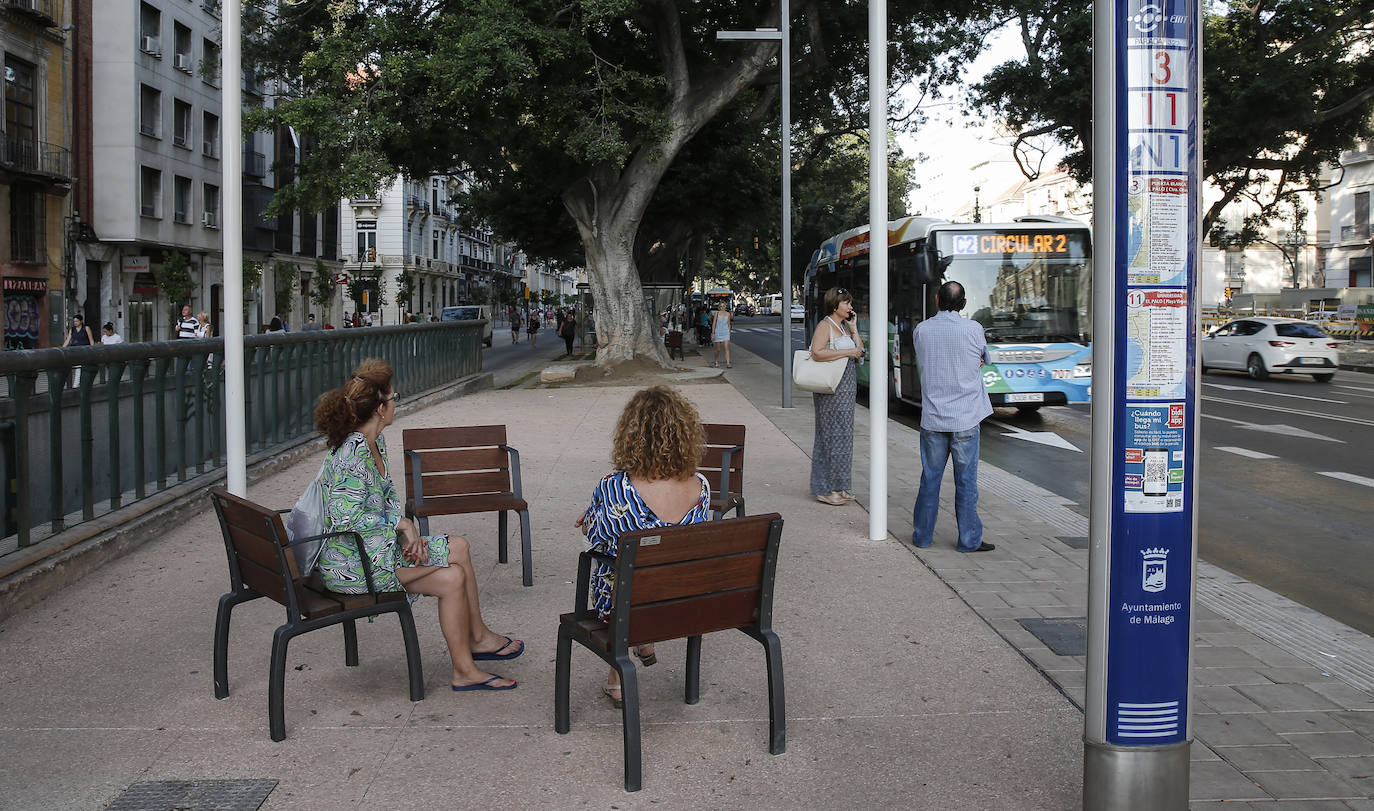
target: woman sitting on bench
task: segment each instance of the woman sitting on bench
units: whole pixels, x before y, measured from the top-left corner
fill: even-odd
[[[620,416],[613,441],[612,462],[617,471],[606,476],[596,487],[587,511],[574,522],[584,533],[589,548],[615,556],[619,535],[641,529],[705,522],[709,516],[710,490],[706,479],[696,471],[704,449],[704,433],[697,410],[677,390],[659,385],[635,393]],[[594,561],[591,572],[590,597],[603,622],[613,606],[614,566]],[[623,705],[619,676],[613,668],[603,691],[617,708]],[[652,645],[641,645],[634,652],[646,667],[658,661]]]
[[[377,592],[406,590],[416,600],[420,594],[437,596],[440,625],[452,660],[452,690],[513,690],[517,682],[482,671],[473,660],[512,660],[524,651],[524,643],[492,632],[481,617],[475,576],[466,539],[443,535],[421,536],[415,523],[403,515],[402,498],[389,475],[389,462],[382,430],[393,422],[398,394],[392,388],[393,369],[383,360],[364,360],[345,385],[322,395],[314,413],[316,427],[326,435],[330,453],[320,474],[325,500],[325,521],[330,532],[353,531],[361,535]],[[346,594],[368,593],[362,560],[352,536],[332,537],[321,550],[317,565],[326,588]]]

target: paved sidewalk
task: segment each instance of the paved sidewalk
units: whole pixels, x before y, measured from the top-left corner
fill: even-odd
[[[1194,746],[1190,792],[1193,809],[1374,809],[1374,639],[1208,564],[1200,563],[1196,611],[1193,722]],[[1064,499],[984,462],[980,466],[980,511],[987,538],[998,546],[995,552],[966,555],[954,551],[953,472],[946,472],[935,545],[924,551],[911,546],[911,510],[920,479],[919,432],[888,421],[889,532],[1081,708],[1083,703],[1085,655],[1057,654],[1022,622],[1066,624],[1071,632],[1086,626],[1088,520],[1067,506]],[[807,454],[812,446],[814,425],[810,394],[794,390],[792,409],[781,409],[777,367],[749,353],[739,352],[727,379]],[[867,506],[869,441],[868,410],[856,408],[855,491]]]
[[[472,539],[485,616],[495,629],[527,640],[527,654],[495,670],[522,682],[506,694],[455,694],[445,690],[449,673],[432,599],[416,605],[427,693],[422,703],[407,701],[401,645],[394,619],[359,626],[360,668],[343,667],[340,631],[311,633],[291,643],[285,698],[287,741],[273,744],[267,735],[266,678],[271,630],[283,620],[280,607],[262,600],[239,607],[230,639],[230,699],[213,699],[210,654],[215,601],[227,586],[222,543],[210,510],[0,624],[0,807],[19,809],[102,809],[134,782],[162,780],[276,780],[263,808],[780,808],[1067,809],[1079,805],[1081,716],[1077,709],[912,555],[894,541],[869,542],[862,508],[829,508],[806,496],[807,457],[733,387],[716,381],[683,387],[708,420],[745,423],[749,439],[748,493],[751,512],[779,511],[786,517],[775,614],[786,663],[788,752],[768,755],[766,680],[759,646],[741,634],[714,634],[704,642],[702,701],[693,707],[681,703],[683,642],[662,644],[659,664],[643,673],[644,791],[630,796],[622,791],[620,714],[599,694],[605,667],[585,651],[574,654],[571,734],[559,736],[552,729],[553,656],[557,615],[572,606],[575,559],[582,542],[572,524],[608,463],[611,431],[630,387],[489,390],[409,414],[390,429],[393,470],[400,467],[403,427],[504,422],[522,455],[523,481],[532,506],[535,586],[521,588],[518,552],[506,566],[495,564],[494,517],[435,522],[435,530],[460,531]],[[290,504],[319,466],[313,458],[252,486],[249,496],[274,505]]]

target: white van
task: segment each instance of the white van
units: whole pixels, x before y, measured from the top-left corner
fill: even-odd
[[[486,320],[483,330],[483,344],[490,348],[493,344],[493,328],[489,306],[485,305],[461,305],[457,306],[444,307],[441,312],[440,322]]]

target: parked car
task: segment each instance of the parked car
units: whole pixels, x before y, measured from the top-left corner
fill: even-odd
[[[1247,372],[1254,379],[1263,380],[1274,374],[1310,374],[1318,382],[1330,382],[1338,366],[1338,342],[1315,324],[1297,319],[1268,317],[1250,317],[1230,321],[1207,335],[1199,342],[1200,364],[1204,373],[1210,369],[1227,369]]]
[[[489,308],[484,305],[460,305],[442,308],[440,316],[440,322],[486,320],[483,330],[483,342],[485,346],[491,347],[493,343],[493,327]]]
[[[734,315],[745,317],[751,317],[755,315],[755,311],[754,307],[746,303],[740,303],[735,306]]]
[[[795,303],[791,305],[791,321],[805,321],[805,308],[803,305]]]

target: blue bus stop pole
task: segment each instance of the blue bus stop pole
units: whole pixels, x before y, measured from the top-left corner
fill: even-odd
[[[1090,541],[1083,806],[1090,811],[1182,811],[1188,807],[1193,606],[1195,597],[1198,409],[1196,281],[1199,273],[1201,165],[1200,0],[1097,0],[1094,5],[1093,176],[1094,212],[1094,323]]]

